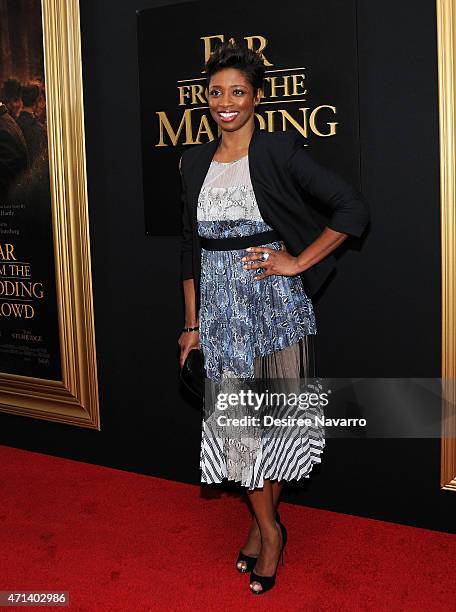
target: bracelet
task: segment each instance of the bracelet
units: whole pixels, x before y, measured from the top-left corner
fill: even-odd
[[[183,328],[182,331],[184,332],[188,332],[195,331],[199,330],[199,326],[195,326],[197,327],[191,327]]]

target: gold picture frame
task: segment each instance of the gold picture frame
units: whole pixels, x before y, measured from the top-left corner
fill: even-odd
[[[436,0],[439,110],[440,164],[441,255],[442,303],[442,322],[441,331],[442,353],[442,364],[441,369],[443,398],[442,406],[441,465],[440,485],[442,489],[456,491],[456,420],[455,416],[456,388],[455,384],[456,372],[456,202],[456,130],[454,116],[456,105],[456,3],[452,0]]]
[[[47,111],[48,139],[54,253],[62,379],[57,381],[0,372],[0,411],[100,430],[100,423],[93,306],[85,150],[81,48],[79,10],[79,0],[41,0]]]

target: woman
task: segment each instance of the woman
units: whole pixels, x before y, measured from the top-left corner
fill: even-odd
[[[334,266],[332,251],[350,235],[360,236],[368,222],[367,206],[360,193],[334,173],[313,162],[302,147],[303,139],[295,132],[261,133],[254,124],[254,112],[261,98],[265,68],[260,54],[241,46],[224,42],[211,56],[206,65],[208,102],[211,115],[219,127],[221,136],[209,143],[187,149],[181,157],[182,196],[184,205],[182,250],[185,305],[185,326],[179,339],[181,368],[190,350],[202,347],[206,374],[212,386],[206,391],[200,462],[203,483],[217,483],[225,479],[233,480],[245,487],[253,512],[252,523],[247,539],[238,556],[237,570],[250,573],[250,590],[257,595],[274,587],[277,565],[288,535],[277,512],[283,481],[308,478],[314,464],[320,462],[325,442],[321,430],[311,426],[292,428],[287,435],[250,421],[240,427],[235,423],[219,422],[220,392],[240,391],[250,380],[253,391],[259,391],[255,383],[268,381],[276,389],[299,390],[301,381],[314,377],[314,341],[316,325],[312,303],[302,282],[312,294],[319,288]],[[305,200],[305,193],[322,200],[334,210],[329,224],[322,231]],[[230,409],[230,417],[290,413],[290,406],[273,408],[269,404],[258,413],[258,405]]]

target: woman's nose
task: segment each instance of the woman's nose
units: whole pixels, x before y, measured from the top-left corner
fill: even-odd
[[[227,93],[221,95],[219,99],[219,102],[221,106],[225,106],[228,107],[230,106],[232,102],[230,93],[229,92],[225,92]]]

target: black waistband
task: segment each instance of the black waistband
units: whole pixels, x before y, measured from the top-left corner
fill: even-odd
[[[200,240],[201,247],[207,250],[221,251],[226,250],[231,250],[244,249],[250,246],[258,246],[270,243],[275,241],[280,240],[280,235],[274,230],[270,230],[264,232],[246,236],[235,237],[216,239],[201,237]]]

